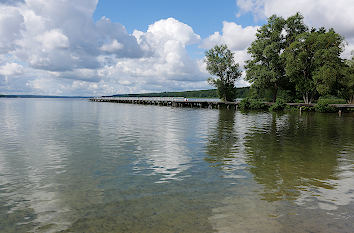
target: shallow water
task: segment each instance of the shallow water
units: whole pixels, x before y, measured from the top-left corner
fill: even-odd
[[[354,114],[345,114],[340,117],[336,114],[302,114],[242,113],[238,111],[182,108],[89,102],[77,99],[0,99],[0,232],[354,232]]]

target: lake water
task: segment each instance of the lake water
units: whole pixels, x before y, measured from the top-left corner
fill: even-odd
[[[182,108],[106,103],[96,103],[78,99],[0,99],[0,232],[234,232],[354,232],[354,113],[346,113],[340,117],[336,114],[304,114],[242,113],[238,111]]]

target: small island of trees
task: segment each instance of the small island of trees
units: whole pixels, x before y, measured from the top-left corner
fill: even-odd
[[[300,12],[286,19],[275,15],[269,18],[267,23],[258,29],[255,40],[247,50],[251,57],[245,64],[246,75],[245,79],[251,83],[251,88],[249,94],[250,98],[274,102],[279,101],[296,102],[302,99],[304,103],[309,104],[325,96],[330,96],[343,99],[350,104],[354,104],[354,59],[345,59],[341,57],[345,46],[345,38],[332,29],[320,28],[310,28],[304,24],[303,17]],[[234,62],[234,54],[224,45],[218,45],[206,52],[205,60],[208,72],[215,77],[208,79],[209,83],[217,88],[220,99],[227,101],[233,100],[235,96],[235,81],[241,77],[240,65]]]

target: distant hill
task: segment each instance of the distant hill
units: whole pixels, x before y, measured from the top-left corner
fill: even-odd
[[[216,89],[211,89],[207,90],[197,90],[193,91],[173,92],[169,92],[153,93],[133,94],[121,94],[113,95],[113,97],[176,97],[197,98],[218,98]],[[236,91],[236,98],[244,98],[248,95],[249,89],[249,87],[245,87],[241,88],[237,88]]]

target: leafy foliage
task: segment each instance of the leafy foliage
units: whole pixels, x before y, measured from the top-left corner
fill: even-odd
[[[256,35],[256,39],[248,49],[248,53],[251,55],[251,59],[247,61],[245,67],[247,70],[246,80],[252,83],[252,85],[258,88],[264,88],[272,90],[273,94],[273,102],[276,100],[278,89],[281,88],[285,90],[290,89],[292,85],[289,81],[285,71],[285,60],[281,55],[287,46],[291,44],[295,39],[297,35],[305,32],[307,28],[303,21],[303,16],[298,13],[295,15],[290,17],[286,20],[281,17],[274,15],[268,19],[268,23],[262,26],[258,31]]]
[[[221,46],[216,46],[206,52],[205,62],[207,66],[207,71],[212,75],[218,78],[209,78],[208,81],[209,83],[217,88],[218,94],[220,98],[225,101],[233,101],[235,98],[235,81],[241,77],[241,72],[239,68],[239,64],[234,62],[234,54],[228,49],[226,45],[219,45]]]
[[[251,110],[264,110],[268,109],[268,107],[265,103],[261,101],[256,99],[245,98],[241,100],[238,106],[242,111]]]
[[[275,103],[271,105],[270,110],[273,111],[280,111],[284,110],[287,106],[286,102],[282,99],[278,98]]]
[[[320,99],[315,106],[315,110],[318,112],[335,112],[338,110],[335,107],[330,105],[331,103],[331,102],[325,99]]]
[[[314,97],[319,94],[326,94],[331,93],[336,82],[341,76],[341,72],[343,65],[340,55],[343,49],[343,38],[332,29],[327,32],[323,27],[318,30],[312,29],[311,32],[305,32],[296,37],[296,39],[285,51],[283,55],[286,61],[285,71],[291,82],[295,83],[296,89],[302,94],[305,103],[311,103]]]
[[[343,78],[339,80],[338,85],[338,94],[345,99],[346,99],[347,103],[352,104],[354,104],[354,55],[351,60],[347,60],[346,63],[346,65],[343,73]]]

